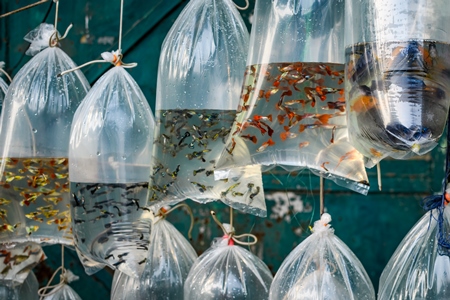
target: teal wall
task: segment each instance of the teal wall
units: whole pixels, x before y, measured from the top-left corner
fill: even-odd
[[[376,173],[374,169],[368,170],[371,187],[368,196],[357,194],[338,186],[330,181],[325,181],[325,195],[326,209],[333,217],[333,224],[336,233],[354,252],[362,262],[376,287],[383,268],[403,237],[423,213],[420,203],[423,197],[440,190],[443,171],[445,148],[442,144],[430,154],[407,161],[386,160],[381,163],[383,190],[379,192],[376,186]],[[269,217],[264,219],[235,212],[235,225],[238,233],[251,232],[259,238],[259,243],[250,249],[261,257],[274,273],[292,249],[309,235],[308,226],[318,218],[318,195],[319,179],[307,171],[288,173],[280,169],[274,169],[263,175]],[[139,84],[153,109],[155,101],[157,66],[163,39],[187,1],[143,0],[125,0],[123,47],[125,62],[138,62],[138,67],[129,71]],[[77,64],[100,58],[100,52],[117,50],[118,21],[120,0],[60,0],[60,15],[58,28],[62,33],[71,22],[75,25],[61,46]],[[0,60],[6,61],[6,70],[13,75],[31,58],[23,55],[28,46],[22,37],[43,21],[50,6],[50,2],[0,20]],[[113,273],[106,269],[92,276],[85,274],[74,251],[67,251],[65,265],[81,278],[72,285],[83,299],[108,299]],[[220,231],[209,215],[211,209],[216,210],[221,221],[227,221],[228,213],[226,206],[219,203],[200,205],[189,201],[196,217],[192,244],[199,254],[207,248],[213,237],[220,235]],[[60,246],[45,247],[48,258],[34,270],[43,285],[60,263]],[[190,218],[182,211],[171,213],[168,218],[186,235]],[[96,64],[83,69],[92,85],[110,66],[106,64]],[[4,1],[0,2],[0,12],[4,13],[35,1],[28,0]],[[244,20],[248,22],[255,1],[251,1],[250,9],[242,12]],[[51,23],[54,19],[54,4],[46,21]],[[243,5],[245,1],[239,0],[238,4]],[[86,20],[90,21],[87,30]]]

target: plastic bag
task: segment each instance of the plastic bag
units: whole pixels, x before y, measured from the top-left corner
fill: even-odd
[[[81,300],[81,297],[67,284],[74,281],[75,281],[79,279],[79,277],[75,275],[69,270],[65,270],[64,278],[64,282],[56,287],[49,293],[45,296],[44,295],[43,300]]]
[[[220,181],[213,180],[216,161],[224,148],[224,144],[236,115],[248,46],[248,32],[240,15],[231,0],[191,0],[179,16],[166,37],[162,47],[159,65],[156,106],[156,116],[157,124],[153,151],[154,157],[150,183],[150,204],[162,205],[171,205],[188,198],[202,203],[216,200],[220,200],[236,209],[260,216],[266,216],[266,210],[260,166],[240,167],[232,171]]]
[[[23,283],[28,276],[31,270],[39,263],[46,259],[46,257],[40,245],[29,242],[15,245],[14,248],[8,248],[8,245],[0,245],[0,281],[13,281],[16,283]]]
[[[271,287],[269,300],[280,299],[301,299],[348,300],[376,299],[373,286],[363,266],[353,253],[339,238],[334,235],[334,230],[330,226],[331,216],[325,212],[319,221],[314,222],[313,234],[296,247],[283,262],[276,274]]]
[[[200,256],[192,267],[186,280],[184,287],[184,300],[233,299],[261,300],[268,299],[270,286],[273,278],[271,272],[261,259],[242,247],[234,245],[233,241],[227,235],[214,241],[211,247]]]
[[[278,164],[289,171],[307,168],[319,175],[333,180],[339,184],[366,195],[369,188],[362,155],[349,143],[346,116],[344,93],[344,62],[343,43],[344,1],[312,1],[305,3],[300,1],[282,0],[257,0],[255,7],[255,13],[251,36],[249,53],[237,116],[224,150],[217,164],[216,179],[223,178],[228,169],[238,166],[262,165],[265,171]]]
[[[151,145],[153,141],[154,119],[149,105],[138,85],[123,67],[116,66],[103,75],[92,88],[78,109],[74,117],[70,138],[69,160],[70,164],[70,182],[72,195],[71,206],[73,232],[77,249],[90,260],[88,268],[93,271],[92,262],[106,264],[136,278],[142,271],[143,264],[138,264],[145,259],[148,249],[150,225],[149,213],[142,209],[146,202],[148,190],[148,175],[150,171]]]
[[[447,83],[450,79],[450,56],[449,35],[442,29],[450,14],[450,8],[445,0],[439,0],[428,3],[423,1],[403,2],[392,0],[374,0],[366,1],[352,0],[347,2],[346,51],[346,95],[350,134],[352,142],[361,153],[368,157],[367,166],[371,167],[384,157],[389,156],[399,159],[409,158],[414,155],[422,155],[432,150],[436,145],[444,130],[450,103],[450,88]]]
[[[112,287],[111,300],[130,299],[150,300],[171,299],[175,300],[183,298],[183,286],[190,269],[197,257],[196,253],[192,246],[174,226],[163,218],[156,218],[152,226],[148,256],[145,261],[144,271],[139,279],[132,278],[123,273],[115,271]]]
[[[36,54],[18,73],[10,86],[4,102],[0,123],[0,151],[2,155],[0,170],[0,207],[2,214],[0,221],[0,243],[19,243],[30,241],[47,244],[58,243],[72,245],[72,236],[70,230],[68,163],[69,132],[75,110],[89,89],[89,84],[81,72],[77,71],[63,77],[56,76],[62,71],[77,66],[59,47],[49,47]],[[52,25],[42,24],[37,30],[51,35],[55,30]]]
[[[1,112],[1,108],[8,89],[8,85],[3,78],[0,77],[0,110]],[[3,69],[5,64],[3,63],[5,62],[0,62],[0,69]]]
[[[447,271],[450,270],[450,257],[438,254],[438,224],[437,220],[438,216],[438,210],[434,209],[423,216],[414,226],[404,238],[389,261],[382,273],[380,280],[378,299],[382,300],[386,299],[396,299],[400,300],[409,299],[413,300],[416,299],[450,299],[450,291],[448,287],[450,283],[450,278]],[[444,221],[446,227],[450,226],[450,210],[445,207],[444,214]]]
[[[0,280],[0,299],[5,300],[38,300],[38,289],[39,285],[36,277],[33,272],[29,272],[24,282],[19,284],[14,281],[6,281]]]

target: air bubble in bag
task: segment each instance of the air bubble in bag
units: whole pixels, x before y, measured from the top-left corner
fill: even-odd
[[[244,300],[263,300],[268,299],[270,286],[273,278],[269,269],[262,260],[243,247],[235,245],[232,239],[227,236],[224,236],[215,240],[210,248],[201,255],[192,267],[186,280],[184,287],[184,300],[195,300],[199,299],[206,300],[225,299]],[[229,228],[229,224],[224,224],[225,228]]]
[[[250,47],[237,116],[224,149],[217,164],[216,179],[223,179],[231,167],[261,165],[264,171],[278,165],[289,171],[307,168],[318,175],[333,180],[338,184],[366,195],[369,188],[363,157],[349,142],[346,116],[347,112],[344,97],[344,2],[335,0],[315,1],[269,0],[256,0],[254,18],[250,40]]]
[[[401,300],[425,300],[450,299],[450,278],[449,274],[450,266],[450,257],[438,254],[438,209],[433,209],[425,214],[413,227],[408,233],[397,248],[382,273],[380,279],[378,298],[380,300],[388,300],[392,299]],[[443,221],[446,228],[450,227],[450,210],[447,206],[444,210]]]
[[[154,119],[150,106],[138,85],[123,66],[115,66],[101,77],[92,88],[79,107],[74,117],[70,138],[69,160],[70,164],[70,184],[72,196],[70,207],[76,248],[85,257],[87,264],[85,270],[90,273],[96,271],[95,263],[106,264],[127,274],[136,277],[140,275],[143,265],[138,263],[146,258],[150,232],[150,220],[146,217],[149,213],[142,209],[145,204],[148,191],[148,176],[150,172],[151,146],[153,141]]]
[[[139,299],[140,300],[174,300],[183,299],[183,288],[185,280],[197,256],[196,252],[191,245],[177,229],[169,222],[163,218],[156,217],[152,227],[149,249],[145,264],[144,271],[138,280],[118,271],[115,272],[112,287],[111,300]]]
[[[450,38],[447,21],[450,16],[450,7],[445,0],[427,1],[419,0],[415,1],[375,0],[364,1],[356,0],[346,0],[346,31],[345,40],[346,74],[345,95],[347,100],[348,122],[351,141],[362,154],[367,157],[366,166],[371,167],[383,158],[388,156],[398,159],[405,159],[415,155],[422,155],[432,150],[437,144],[444,130],[450,104]]]
[[[375,293],[371,282],[363,266],[353,253],[339,238],[335,236],[330,224],[331,218],[330,214],[324,213],[319,221],[315,221],[312,234],[295,248],[283,262],[275,276],[270,291],[270,300],[287,300],[291,299],[314,300],[318,299],[327,300],[375,300]]]
[[[42,24],[24,38],[32,44],[26,53],[36,55],[20,69],[9,88],[3,104],[0,122],[0,151],[2,155],[0,169],[0,207],[5,211],[0,221],[0,242],[21,243],[28,241],[44,244],[60,243],[68,245],[72,245],[72,236],[70,232],[69,190],[68,171],[68,150],[70,129],[75,111],[89,89],[89,85],[82,72],[78,70],[63,77],[56,76],[63,71],[77,66],[58,46],[49,47],[50,36],[55,32],[53,25]]]
[[[189,198],[201,203],[219,200],[236,209],[260,216],[266,216],[266,208],[260,166],[240,166],[228,172],[224,179],[216,182],[214,176],[215,165],[223,149],[236,115],[248,48],[249,34],[242,19],[232,0],[191,0],[179,16],[166,37],[162,47],[159,65],[156,101],[156,124],[153,166],[150,175],[150,205],[172,205]]]

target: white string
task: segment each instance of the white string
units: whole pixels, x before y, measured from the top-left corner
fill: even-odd
[[[8,73],[3,69],[5,64],[3,63],[5,62],[0,62],[0,72],[4,74],[8,79],[11,83],[12,81],[12,79]]]
[[[124,0],[121,0],[120,14],[119,33],[118,47],[118,51],[121,55],[122,51],[122,47],[121,49],[122,41],[122,32],[123,16],[123,12]]]
[[[237,9],[241,10],[245,10],[249,8],[249,0],[245,0],[246,4],[244,7],[242,7],[238,6],[235,2],[234,5],[235,5]]]
[[[70,24],[65,31],[64,35],[61,38],[58,34],[57,27],[58,23],[59,7],[59,0],[53,0],[54,3],[56,3],[55,12],[55,19],[54,26],[55,30],[53,34],[50,36],[49,41],[49,46],[52,47],[56,46],[58,42],[66,38],[67,35],[70,29],[72,28],[73,24]]]
[[[40,300],[42,300],[46,297],[51,295],[55,293],[59,290],[59,287],[64,285],[66,283],[66,279],[65,276],[66,270],[64,267],[64,245],[62,245],[61,254],[61,266],[55,271],[45,287],[42,288],[38,290],[38,295],[40,296]],[[56,275],[60,270],[61,272],[60,281],[58,284],[54,285],[50,285]],[[47,292],[50,288],[51,290],[52,291],[48,292]]]
[[[236,235],[233,227],[231,225],[230,228],[231,232],[228,232],[224,226],[218,219],[214,211],[210,212],[214,220],[219,226],[223,231],[226,236],[231,239],[236,243],[242,245],[248,245],[248,246],[256,244],[258,240],[256,236],[252,234],[248,233],[243,234],[239,235]],[[253,238],[253,242],[243,242],[237,239],[243,238],[244,237],[248,237]],[[233,217],[232,212],[231,210],[230,219],[230,224],[233,224]]]
[[[381,171],[380,162],[378,162],[377,165],[377,175],[378,185],[379,191],[382,191],[382,184]]]
[[[0,15],[0,19],[1,18],[17,13],[28,9],[47,2],[50,0],[42,0],[37,2],[36,2],[32,4],[22,7],[13,11],[11,11],[7,13]]]
[[[191,241],[192,239],[192,232],[194,224],[194,218],[192,210],[187,204],[183,203],[179,204],[166,211],[162,209],[160,209],[159,213],[155,216],[159,216],[161,218],[154,222],[154,224],[163,219],[169,214],[176,209],[181,207],[185,207],[189,214],[191,219],[190,227],[188,232],[188,236]]]
[[[319,176],[320,180],[320,215],[322,216],[324,212],[324,178],[321,176]]]

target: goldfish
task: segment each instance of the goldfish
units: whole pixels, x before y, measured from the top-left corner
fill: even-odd
[[[256,151],[259,152],[261,152],[265,150],[268,146],[272,146],[276,144],[275,143],[270,137],[268,141],[263,143]]]

